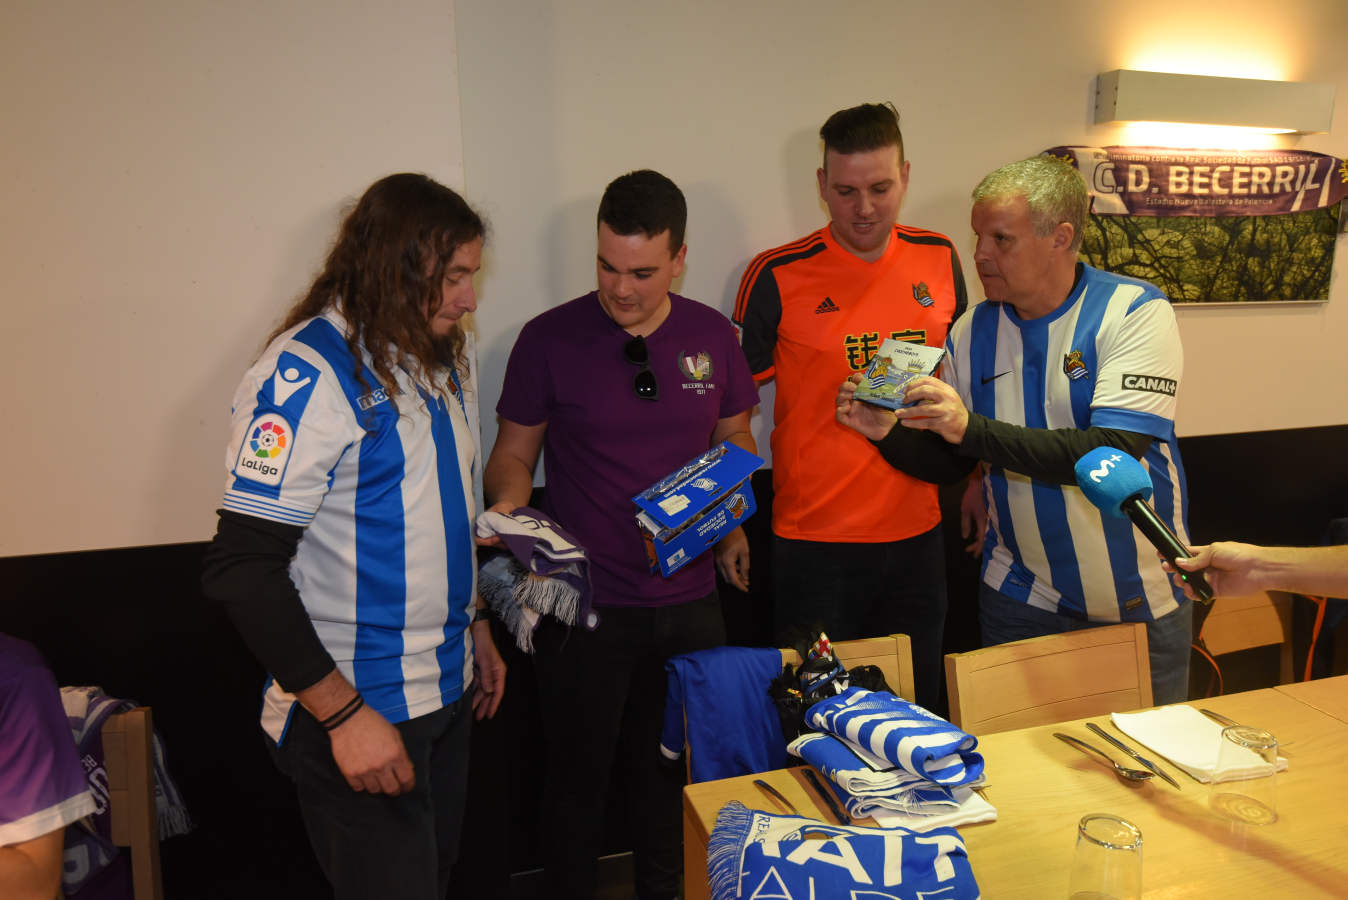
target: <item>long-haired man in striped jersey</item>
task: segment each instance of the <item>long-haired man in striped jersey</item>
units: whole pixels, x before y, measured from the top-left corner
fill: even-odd
[[[320,274],[287,314],[235,393],[225,495],[202,581],[208,596],[222,603],[247,644],[269,672],[260,716],[279,767],[295,782],[310,841],[337,898],[443,899],[457,850],[466,793],[468,741],[472,719],[495,714],[506,677],[476,587],[472,471],[478,456],[463,397],[468,385],[461,318],[476,308],[473,278],[479,269],[486,225],[457,193],[419,173],[383,177],[368,189],[345,219]]]

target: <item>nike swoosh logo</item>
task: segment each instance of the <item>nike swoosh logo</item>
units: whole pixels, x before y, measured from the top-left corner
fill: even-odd
[[[989,377],[985,375],[982,379],[982,384],[985,385],[992,381],[1005,375],[1010,373],[1011,370],[996,374]]]

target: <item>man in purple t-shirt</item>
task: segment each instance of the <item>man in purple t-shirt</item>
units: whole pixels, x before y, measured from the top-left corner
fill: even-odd
[[[57,897],[60,888],[65,827],[96,810],[55,679],[39,652],[31,644],[0,633],[0,897]]]
[[[547,311],[525,324],[512,351],[499,404],[499,435],[484,472],[485,499],[493,510],[508,512],[529,502],[534,468],[542,450],[546,488],[541,507],[588,550],[598,629],[574,631],[547,617],[533,638],[548,749],[543,821],[553,824],[544,843],[549,897],[592,897],[610,771],[617,757],[622,774],[636,861],[637,897],[676,897],[681,867],[679,801],[682,774],[657,765],[666,682],[664,663],[668,656],[723,644],[724,630],[712,561],[731,585],[748,590],[748,544],[740,528],[668,578],[650,572],[631,497],[723,439],[755,451],[748,420],[758,396],[733,327],[719,311],[669,292],[685,261],[686,200],[675,184],[661,174],[644,169],[618,178],[607,187],[598,211],[597,290]]]

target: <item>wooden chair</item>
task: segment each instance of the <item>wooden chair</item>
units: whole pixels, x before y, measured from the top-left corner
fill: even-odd
[[[1246,597],[1219,597],[1203,624],[1201,636],[1209,654],[1216,656],[1262,646],[1280,645],[1279,685],[1294,682],[1292,628],[1292,597],[1282,592],[1262,593]]]
[[[114,845],[129,848],[131,857],[134,900],[162,900],[163,894],[155,789],[152,714],[149,707],[138,707],[108,717],[101,730],[109,792],[111,836]]]
[[[840,662],[847,668],[863,665],[874,665],[880,669],[889,685],[898,695],[910,700],[914,698],[914,680],[910,639],[907,635],[897,634],[883,637],[861,639],[850,641],[833,642],[832,646]],[[698,710],[685,705],[683,712],[686,753],[685,760],[688,776],[692,778],[692,756],[698,750],[692,747],[688,735],[688,722],[690,713],[695,716],[699,714]],[[802,662],[799,654],[794,649],[781,649],[782,662],[797,666]],[[760,688],[765,695],[768,686],[766,682]]]
[[[831,642],[834,652],[843,666],[849,669],[855,666],[872,665],[879,667],[892,690],[899,696],[910,701],[914,700],[915,696],[911,643],[910,638],[902,633],[880,637]],[[800,655],[793,649],[781,649],[783,661],[797,667],[802,661]]]
[[[945,663],[951,722],[966,731],[976,735],[1153,706],[1146,626],[1140,622],[1091,628],[1008,643],[964,653],[946,654]]]

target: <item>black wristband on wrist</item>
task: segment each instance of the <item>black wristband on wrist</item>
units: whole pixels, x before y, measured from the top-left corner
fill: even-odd
[[[489,621],[491,617],[491,610],[487,607],[475,607],[475,612],[469,624],[475,624],[480,621]]]
[[[349,719],[364,705],[363,698],[358,694],[335,713],[319,723],[325,731],[332,731]]]

